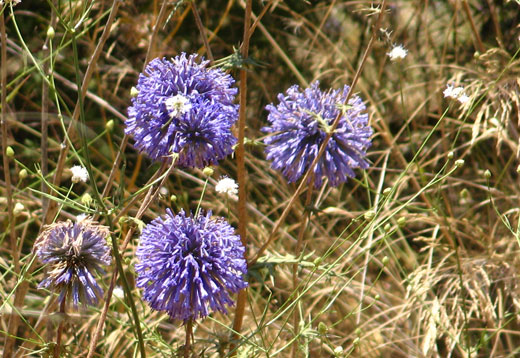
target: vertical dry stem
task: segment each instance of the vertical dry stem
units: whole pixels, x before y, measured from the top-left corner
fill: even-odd
[[[295,256],[297,259],[300,257],[303,246],[303,241],[305,233],[310,217],[310,212],[308,213],[304,212],[303,219],[300,225],[297,244],[295,252]],[[294,262],[292,269],[292,279],[293,289],[292,296],[295,299],[300,296],[298,287],[299,283],[298,276],[298,262]],[[311,202],[313,189],[314,185],[314,175],[312,175],[307,191],[304,206],[304,208],[308,208]],[[299,313],[296,305],[294,305],[295,308],[293,314],[293,325],[294,335],[296,338],[299,334]],[[296,357],[298,345],[298,339],[293,340],[291,355],[294,358]]]
[[[240,84],[238,138],[238,145],[236,149],[237,163],[237,172],[239,188],[238,213],[238,230],[243,245],[247,248],[247,211],[246,206],[247,200],[245,158],[245,150],[244,145],[247,98],[247,70],[243,67],[240,71]],[[242,328],[242,325],[247,295],[247,289],[242,289],[238,294],[233,327],[234,332],[232,342],[236,341]],[[243,42],[241,48],[241,54],[244,61],[248,57],[252,6],[252,0],[247,0],[244,21],[244,29]],[[232,343],[230,348],[232,352],[236,345]],[[236,352],[232,354],[236,355]]]
[[[213,63],[214,62],[214,58],[205,32],[205,29],[202,23],[199,13],[195,4],[195,1],[192,1],[191,4],[192,11],[194,15],[197,27],[198,27],[204,46],[205,47],[208,59]]]
[[[477,50],[481,53],[485,53],[485,48],[483,44],[472,17],[470,9],[467,0],[463,0],[462,3],[464,11],[465,12],[467,17],[470,24],[471,29],[474,36]]]

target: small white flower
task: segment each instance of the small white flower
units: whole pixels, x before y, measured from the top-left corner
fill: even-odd
[[[84,214],[77,215],[76,218],[76,222],[79,223],[86,219],[87,217],[87,215],[83,213]]]
[[[165,104],[166,108],[169,112],[170,118],[177,118],[186,113],[192,108],[192,106],[188,98],[180,94],[170,97],[165,100]]]
[[[24,205],[22,203],[18,202],[17,202],[14,207],[13,210],[13,214],[16,216],[20,215],[25,209]]]
[[[463,87],[455,87],[449,84],[448,84],[446,88],[443,92],[444,97],[447,98],[451,98],[456,99],[462,95],[463,95]]]
[[[124,298],[124,292],[123,290],[120,286],[116,286],[113,291],[113,297],[114,297],[118,299],[123,300]]]
[[[467,94],[464,94],[460,95],[457,99],[461,104],[465,104],[466,103],[470,100],[469,96],[465,95]]]
[[[232,179],[227,177],[223,177],[225,178],[220,179],[216,186],[215,185],[215,190],[219,193],[227,195],[237,195],[238,193],[238,184]]]
[[[72,179],[71,179],[73,183],[83,182],[87,182],[88,178],[89,178],[88,171],[84,167],[77,165],[75,165],[70,169],[72,173]]]
[[[446,88],[443,92],[444,97],[447,98],[456,99],[459,103],[463,104],[467,103],[470,99],[470,97],[464,93],[464,88],[459,86],[460,87],[455,87],[452,85],[448,84]]]
[[[386,54],[389,56],[389,57],[391,61],[398,61],[404,59],[407,55],[408,50],[407,50],[401,45],[396,45],[398,46],[394,46],[390,52]]]
[[[166,197],[169,193],[169,191],[167,187],[163,186],[161,186],[159,190],[160,195],[164,197]]]

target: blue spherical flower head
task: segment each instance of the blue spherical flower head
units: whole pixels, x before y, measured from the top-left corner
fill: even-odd
[[[266,145],[267,159],[272,161],[272,168],[279,170],[286,176],[289,182],[295,182],[306,172],[317,155],[320,147],[337,115],[341,113],[341,117],[338,125],[327,145],[324,153],[314,168],[314,187],[321,187],[323,177],[327,177],[331,185],[335,186],[346,181],[348,177],[356,177],[353,169],[358,168],[366,169],[369,165],[365,158],[367,149],[371,146],[370,136],[374,133],[368,122],[368,114],[364,113],[366,108],[359,96],[355,95],[350,98],[347,106],[342,106],[350,88],[346,84],[342,90],[330,90],[326,92],[321,91],[318,82],[314,82],[311,86],[303,91],[296,85],[289,88],[286,93],[277,95],[280,102],[276,107],[272,104],[267,105],[269,126],[261,129],[265,132],[274,134],[263,139]]]
[[[234,79],[219,69],[207,68],[209,61],[196,61],[197,56],[183,53],[171,60],[156,58],[147,65],[144,73],[140,74],[137,86],[137,95],[132,98],[132,106],[128,107],[129,118],[126,122],[125,133],[133,136],[137,149],[148,154],[153,160],[160,160],[177,153],[176,165],[183,167],[196,167],[201,168],[215,163],[231,153],[236,140],[231,132],[231,128],[238,118],[238,106],[233,103],[238,90],[233,87]]]
[[[69,220],[65,222],[60,222],[47,226],[37,239],[35,244],[36,254],[40,261],[47,265],[49,271],[46,278],[40,283],[39,287],[49,288],[59,293],[59,302],[72,299],[74,306],[77,307],[80,302],[84,305],[94,305],[103,294],[103,290],[98,284],[94,276],[95,272],[104,273],[100,265],[109,265],[111,261],[110,250],[106,243],[106,238],[109,234],[109,229],[87,218],[83,218],[74,223]]]
[[[155,219],[143,229],[137,251],[138,263],[135,268],[138,275],[137,286],[143,289],[143,297],[153,309],[167,312],[171,318],[185,321],[205,317],[213,310],[226,312],[226,305],[233,304],[229,293],[235,293],[248,285],[243,278],[248,269],[243,255],[245,250],[238,236],[234,234],[234,229],[223,219],[211,219],[211,212],[194,217],[185,215],[183,210],[176,216],[168,209],[166,215]]]

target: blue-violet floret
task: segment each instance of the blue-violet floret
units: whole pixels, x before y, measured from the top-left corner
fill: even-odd
[[[211,219],[211,212],[201,213],[196,217],[185,215],[184,210],[175,216],[169,208],[166,214],[155,219],[143,229],[137,251],[138,263],[134,266],[138,275],[137,286],[143,289],[143,297],[153,309],[167,312],[171,318],[186,321],[207,316],[211,310],[226,312],[226,305],[233,304],[229,293],[235,293],[248,286],[243,277],[248,270],[244,256],[244,248],[238,236],[234,234],[234,229],[223,218]]]
[[[125,122],[126,126],[125,133],[133,136],[137,149],[148,154],[154,160],[161,160],[176,154],[180,155],[175,164],[181,167],[196,167],[201,168],[215,163],[231,153],[236,140],[231,132],[231,128],[238,118],[238,105],[233,103],[238,90],[233,85],[235,81],[232,77],[221,70],[207,67],[209,62],[202,59],[198,62],[195,54],[187,56],[183,53],[173,59],[157,58],[151,61],[140,76],[136,87],[137,93],[132,99],[132,104],[128,109],[129,118]]]
[[[40,283],[39,287],[49,288],[59,293],[59,302],[72,299],[75,308],[80,302],[84,305],[94,305],[103,294],[103,290],[98,284],[94,276],[94,272],[104,273],[100,265],[109,265],[111,261],[110,250],[105,240],[109,235],[109,229],[105,226],[100,225],[88,218],[80,218],[77,222],[67,221],[57,223],[47,226],[35,242],[36,255],[42,263],[47,264],[48,270],[47,277]]]
[[[308,88],[302,91],[297,85],[290,87],[285,94],[279,94],[278,99],[280,103],[276,106],[272,104],[267,105],[269,126],[261,129],[265,132],[273,134],[263,139],[266,146],[267,159],[272,161],[272,168],[279,170],[286,176],[289,182],[295,182],[306,172],[315,158],[336,117],[341,114],[338,125],[327,145],[324,153],[314,168],[314,187],[320,187],[324,177],[328,178],[330,185],[336,186],[355,175],[353,169],[357,168],[366,169],[369,165],[366,159],[366,151],[371,145],[371,137],[373,131],[368,122],[368,116],[365,112],[366,108],[359,96],[355,95],[350,98],[347,105],[343,105],[350,88],[346,84],[342,90],[331,90],[324,92],[320,90],[317,80]]]

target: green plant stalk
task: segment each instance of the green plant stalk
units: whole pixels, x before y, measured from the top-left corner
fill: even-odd
[[[194,217],[196,219],[198,216],[200,212],[201,204],[207,188],[208,180],[209,182],[209,177],[207,177],[204,183],[203,190],[202,190],[200,198],[198,203],[197,206]]]
[[[0,117],[2,136],[2,151],[4,176],[6,184],[7,209],[8,213],[10,243],[13,259],[13,264],[15,273],[19,272],[19,265],[18,250],[16,241],[15,222],[13,210],[13,203],[10,172],[9,167],[9,159],[6,154],[7,146],[7,114],[6,116],[7,104],[6,98],[7,92],[7,40],[4,15],[3,10],[0,17],[0,40],[1,44],[0,77],[1,97],[0,101],[1,107]],[[17,314],[13,312],[9,319],[9,323],[4,348],[4,357],[11,357],[15,341],[15,337],[18,326],[19,318]],[[10,3],[11,9],[12,12],[12,3]]]

